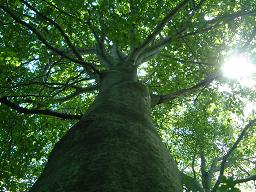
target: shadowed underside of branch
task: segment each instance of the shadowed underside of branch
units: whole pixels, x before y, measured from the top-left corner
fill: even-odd
[[[28,114],[33,114],[46,115],[56,117],[63,119],[78,120],[81,118],[81,115],[74,115],[65,113],[61,113],[57,112],[47,109],[29,109],[22,107],[21,107],[17,104],[14,103],[10,101],[5,97],[1,97],[3,98],[0,98],[0,103],[5,105],[12,109],[17,111],[21,113]]]
[[[231,156],[235,149],[237,149],[237,148],[239,144],[243,139],[247,133],[249,129],[255,125],[256,121],[256,119],[253,119],[243,128],[240,134],[235,142],[225,155],[223,157],[221,163],[220,172],[219,170],[219,175],[215,184],[212,190],[214,192],[216,192],[221,182],[221,178],[224,174],[226,166],[227,161],[230,156]],[[254,175],[253,175],[248,178],[244,179],[239,179],[235,181],[238,181],[234,183],[238,184],[236,183],[241,183],[256,179],[256,176]],[[247,180],[248,179],[250,180]]]
[[[211,74],[201,81],[195,85],[188,88],[182,89],[172,93],[163,95],[152,95],[152,106],[158,105],[164,103],[166,103],[180,97],[183,97],[193,93],[204,87],[205,87],[211,83],[213,81],[217,79],[221,76],[220,72],[216,72]]]
[[[244,183],[250,181],[256,181],[256,174],[255,174],[253,175],[252,175],[248,177],[242,179],[238,179],[233,181],[235,184]]]
[[[67,44],[76,57],[76,58],[73,57],[67,54],[62,50],[52,45],[36,27],[31,24],[26,22],[17,16],[11,9],[6,6],[0,5],[0,8],[9,15],[10,15],[12,19],[34,33],[37,37],[47,48],[55,53],[60,56],[80,65],[86,69],[88,74],[92,76],[99,75],[99,72],[97,68],[91,63],[84,61],[80,54],[78,52],[65,32],[58,23],[57,23],[51,19],[44,15],[39,12],[29,4],[25,1],[22,1],[34,11],[41,17],[57,28],[61,35],[64,39]]]

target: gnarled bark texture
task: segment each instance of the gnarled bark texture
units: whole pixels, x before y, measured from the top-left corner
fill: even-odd
[[[117,71],[110,71],[103,76],[102,88],[95,101],[84,116],[81,121],[71,128],[67,133],[55,146],[49,157],[45,170],[31,189],[30,192],[91,192],[172,192],[181,191],[181,187],[178,174],[178,170],[175,163],[172,159],[162,143],[151,121],[150,114],[150,97],[147,89],[134,78],[132,74],[129,76],[127,72]]]

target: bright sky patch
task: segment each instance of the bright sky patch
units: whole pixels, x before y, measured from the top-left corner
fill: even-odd
[[[232,79],[238,79],[245,78],[250,76],[254,73],[256,72],[256,66],[251,63],[248,58],[242,55],[235,55],[228,58],[227,58],[222,68],[224,76],[225,76]]]

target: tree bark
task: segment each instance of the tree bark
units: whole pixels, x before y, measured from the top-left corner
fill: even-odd
[[[107,73],[103,76],[102,89],[92,105],[82,119],[68,131],[64,137],[56,144],[50,155],[44,171],[29,192],[83,192],[171,192],[182,191],[177,166],[162,143],[151,121],[150,114],[150,96],[147,88],[137,81],[135,75],[126,71],[114,70]]]

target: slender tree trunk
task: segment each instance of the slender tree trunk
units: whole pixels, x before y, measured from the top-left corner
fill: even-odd
[[[128,71],[113,70],[104,75],[101,90],[95,101],[81,120],[68,131],[67,133],[55,146],[49,157],[49,159],[44,171],[29,192],[60,192],[64,191],[71,192],[81,191],[88,192],[172,192],[181,191],[181,187],[179,179],[177,166],[162,143],[151,121],[150,114],[150,97],[147,89],[143,85],[136,81],[136,74]]]

